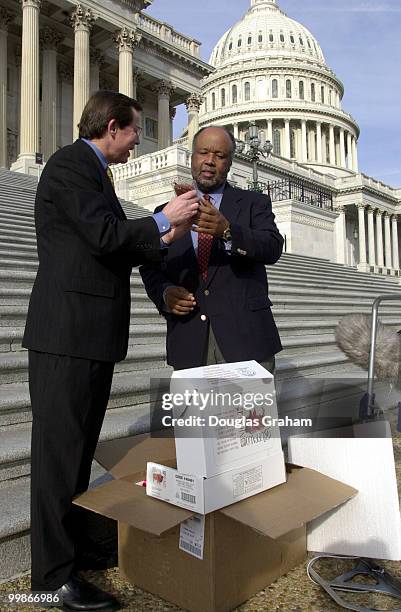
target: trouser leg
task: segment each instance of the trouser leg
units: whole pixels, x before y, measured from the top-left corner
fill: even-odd
[[[31,476],[31,529],[32,589],[46,591],[57,589],[68,580],[73,568],[76,541],[79,536],[79,513],[72,510],[72,498],[87,488],[89,482],[91,465],[103,421],[111,386],[114,364],[29,351],[29,380],[33,420],[32,431]]]
[[[209,333],[207,350],[206,365],[212,365],[220,363],[226,363],[224,358],[218,345],[211,326],[209,322]],[[272,374],[274,374],[275,368],[275,357],[273,356],[265,360],[259,364]]]

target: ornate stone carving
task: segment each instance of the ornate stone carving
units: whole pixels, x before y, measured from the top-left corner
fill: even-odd
[[[137,32],[129,29],[124,26],[122,29],[115,32],[113,39],[116,44],[118,48],[119,52],[126,51],[132,51],[139,46],[142,36]]]
[[[381,217],[383,215],[383,211],[381,209],[377,208],[376,207],[375,212],[377,217]]]
[[[70,18],[73,29],[76,31],[80,29],[90,30],[93,26],[95,19],[94,15],[91,9],[87,8],[80,4],[78,4],[76,8],[72,13]]]
[[[63,39],[63,35],[56,30],[48,26],[47,26],[40,30],[40,43],[43,49],[56,49]]]
[[[358,209],[362,209],[364,210],[366,209],[366,205],[363,203],[357,203],[356,205]]]
[[[177,110],[176,111],[176,107],[170,107],[170,119],[173,120],[175,118]]]
[[[11,23],[14,18],[14,14],[2,7],[0,7],[0,30],[7,30],[10,23]]]
[[[71,83],[73,82],[74,72],[73,66],[64,62],[60,62],[59,64],[58,62],[58,74],[61,81],[63,81]]]
[[[171,82],[163,80],[160,80],[152,89],[157,92],[159,96],[163,96],[169,98],[173,92],[174,92],[175,88]]]
[[[39,10],[41,6],[42,2],[42,0],[20,0],[20,2],[23,10],[27,6],[35,8]]]
[[[192,93],[187,99],[185,103],[188,112],[199,112],[201,106],[204,100],[204,97],[198,94],[194,93]]]
[[[103,66],[105,62],[105,58],[103,53],[100,49],[92,47],[90,49],[90,61],[92,64],[96,64],[100,67],[102,67]]]
[[[346,209],[346,206],[344,205],[336,205],[335,207],[335,211],[341,214],[345,213]]]

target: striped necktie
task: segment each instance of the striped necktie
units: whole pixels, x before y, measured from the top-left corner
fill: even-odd
[[[112,171],[111,171],[109,166],[107,166],[106,171],[108,177],[114,189],[114,180]]]
[[[204,281],[207,281],[208,268],[213,238],[213,236],[209,234],[203,233],[198,233],[198,263],[201,276]],[[203,197],[205,201],[210,201],[213,203],[211,198],[209,194],[205,194]]]

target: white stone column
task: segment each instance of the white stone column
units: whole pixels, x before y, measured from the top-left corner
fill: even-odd
[[[164,81],[160,81],[155,89],[158,94],[158,145],[159,149],[163,149],[169,147],[171,143],[170,140],[170,119],[169,115],[170,111],[170,97],[174,89],[173,85],[169,82]]]
[[[35,154],[39,149],[39,32],[39,15],[41,0],[21,0],[22,8],[22,51],[21,74],[21,96],[20,119],[20,152],[17,160],[12,166],[12,170],[30,174],[36,174],[37,168],[35,161]]]
[[[368,218],[368,245],[369,265],[374,267],[376,263],[375,250],[375,245],[374,222],[374,212],[373,208],[369,207],[367,208]]]
[[[327,162],[327,136],[326,131],[324,128],[322,131],[322,163],[326,164]]]
[[[391,238],[390,219],[390,215],[386,210],[384,213],[384,226],[385,248],[385,268],[392,268],[392,259]]]
[[[309,152],[309,161],[313,161],[312,162],[316,161],[316,134],[314,129],[310,128],[308,132]]]
[[[365,218],[365,205],[361,203],[357,205],[358,209],[358,223],[359,245],[359,267],[365,271],[366,271],[367,267],[366,248],[366,241]]]
[[[378,267],[383,268],[384,266],[384,261],[383,238],[383,234],[382,217],[383,213],[380,209],[376,209],[376,233],[377,255],[377,263]]]
[[[340,166],[344,168],[346,167],[345,143],[345,133],[343,128],[340,128]]]
[[[8,59],[7,50],[8,27],[13,18],[12,14],[4,8],[0,7],[0,167],[8,167],[8,156],[7,143],[8,139],[7,134],[7,57]]]
[[[57,149],[57,47],[63,39],[63,35],[49,27],[45,27],[40,33],[40,40],[42,48],[42,92],[41,127],[41,149],[45,163]]]
[[[352,148],[353,166],[353,170],[356,172],[358,172],[358,157],[357,146],[357,142],[355,137],[352,137]]]
[[[91,95],[100,89],[100,70],[104,63],[104,56],[100,49],[94,48],[90,48],[90,95]]]
[[[272,119],[268,119],[267,122],[267,140],[269,140],[272,144],[273,142],[273,121]]]
[[[353,160],[352,141],[352,134],[349,132],[347,132],[347,147],[348,163],[347,165],[349,170],[353,170]]]
[[[301,123],[301,151],[302,159],[303,163],[308,161],[307,146],[307,125],[306,120],[302,120]]]
[[[334,127],[331,123],[329,126],[329,161],[330,165],[334,166],[336,165],[335,148],[335,142]]]
[[[322,139],[321,122],[317,121],[316,124],[316,150],[317,154],[316,156],[316,160],[318,163],[322,163]]]
[[[170,107],[170,140],[172,144],[174,140],[174,119],[176,115],[176,107]]]
[[[290,132],[290,121],[289,119],[285,119],[284,140],[284,156],[288,159],[290,159],[291,155]]]
[[[335,209],[339,214],[335,222],[336,251],[336,259],[337,263],[345,264],[346,262],[345,254],[346,248],[346,221],[345,206],[339,205]]]
[[[204,99],[200,94],[192,93],[187,99],[185,103],[188,115],[188,147],[191,151],[192,149],[193,138],[199,129],[199,111]]]
[[[119,53],[119,92],[124,94],[132,98],[134,95],[133,59],[134,49],[140,44],[141,37],[138,33],[125,27],[115,33],[114,40],[117,46]]]
[[[233,126],[233,134],[235,139],[238,140],[239,140],[239,125],[238,123],[234,123]]]
[[[84,7],[79,3],[71,16],[71,21],[75,32],[74,51],[74,95],[73,118],[73,137],[74,141],[78,137],[79,131],[78,125],[85,105],[89,98],[90,92],[90,32],[95,20],[91,9]]]
[[[392,263],[395,270],[399,270],[400,268],[399,254],[398,233],[398,219],[397,215],[392,215],[391,219],[392,231],[392,259],[393,259]]]

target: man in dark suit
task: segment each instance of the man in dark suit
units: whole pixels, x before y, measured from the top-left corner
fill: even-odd
[[[65,610],[97,610],[114,609],[119,605],[115,599],[77,576],[74,567],[77,544],[84,534],[72,506],[73,497],[88,488],[91,465],[110,393],[114,364],[126,357],[130,319],[130,275],[132,267],[145,262],[161,262],[170,243],[181,234],[181,227],[197,213],[199,199],[195,191],[174,198],[161,213],[138,220],[127,220],[114,190],[109,164],[127,162],[130,152],[139,141],[141,108],[135,100],[118,93],[99,91],[88,101],[80,121],[80,139],[55,153],[46,164],[37,189],[35,213],[39,266],[30,301],[23,346],[29,349],[29,380],[33,419],[32,436],[31,500],[32,587],[35,591],[57,591],[63,597]]]
[[[140,272],[149,296],[167,320],[167,360],[176,370],[221,362],[232,362],[255,359],[270,371],[274,369],[274,355],[282,348],[276,326],[271,312],[265,264],[275,264],[282,252],[283,240],[275,224],[270,198],[265,195],[232,187],[226,181],[235,149],[235,140],[228,131],[220,127],[208,127],[199,131],[193,141],[192,173],[199,196],[203,197],[195,226],[170,247],[164,262],[151,262],[140,267]]]

